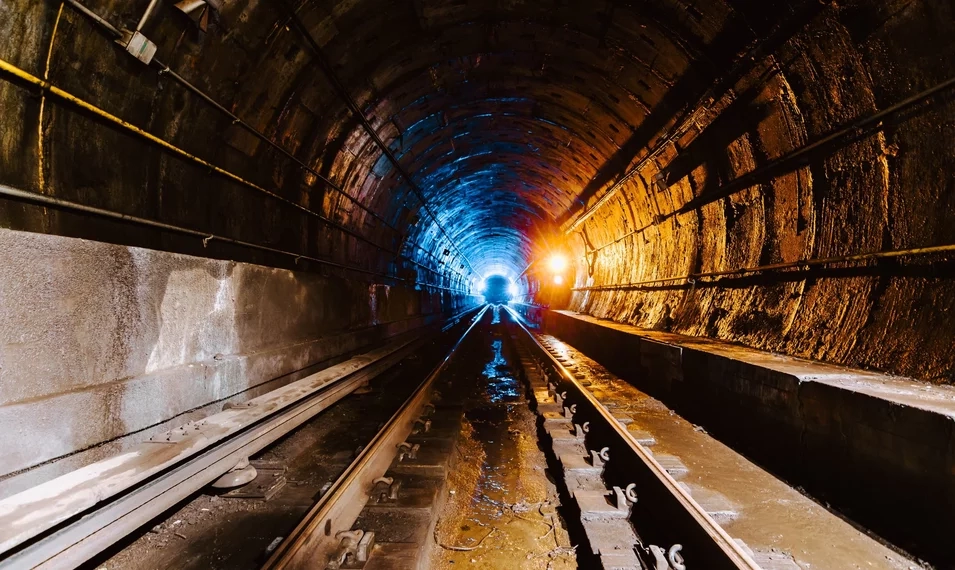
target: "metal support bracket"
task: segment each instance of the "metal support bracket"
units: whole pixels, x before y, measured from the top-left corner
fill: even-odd
[[[419,418],[415,422],[412,432],[412,434],[424,433],[428,433],[430,431],[432,423],[430,419]]]
[[[605,463],[609,460],[609,447],[604,447],[600,450],[590,450],[592,462],[593,467],[604,467]]]
[[[122,36],[115,41],[124,48],[128,53],[143,63],[148,65],[152,62],[157,50],[157,46],[139,31],[129,31],[125,29],[121,31]]]
[[[636,485],[632,482],[624,490],[617,486],[613,486],[613,491],[616,497],[616,501],[617,509],[622,511],[626,510],[628,518],[633,505],[639,500],[635,490]]]
[[[585,422],[582,424],[574,424],[574,435],[575,439],[581,442],[585,441],[586,434],[589,432],[589,422]]]
[[[229,489],[246,485],[255,479],[258,473],[255,467],[251,465],[247,457],[238,461],[234,467],[211,483],[212,487],[220,489]]]
[[[368,559],[374,543],[375,532],[367,532],[360,530],[340,531],[335,536],[341,541],[332,558],[326,565],[327,570],[362,569]]]
[[[412,459],[416,459],[418,450],[420,449],[420,444],[412,444],[408,442],[403,442],[398,445],[399,452],[398,457],[399,462],[403,461],[405,458]]]
[[[576,412],[577,408],[576,409],[576,404],[572,404],[571,406],[567,407],[563,407],[563,410],[565,419],[572,420],[573,416]]]
[[[660,547],[655,545],[650,545],[649,550],[654,558],[655,564],[654,570],[686,570],[686,566],[681,551],[683,546],[679,544],[675,544],[667,551]]]
[[[398,496],[401,485],[401,481],[390,477],[380,477],[374,481],[374,487],[372,495],[378,503],[393,502],[398,500]]]
[[[557,394],[555,389],[555,394],[554,398],[556,403],[560,406],[563,406],[564,401],[567,399],[567,392],[565,391],[558,394]]]

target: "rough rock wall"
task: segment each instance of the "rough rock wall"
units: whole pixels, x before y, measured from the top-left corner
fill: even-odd
[[[950,3],[919,1],[880,2],[859,0],[828,6],[738,82],[729,96],[715,102],[690,131],[662,153],[587,222],[584,229],[592,247],[601,247],[639,228],[646,228],[584,258],[583,240],[576,238],[578,287],[624,284],[659,278],[817,258],[955,243],[955,152],[955,108],[947,95],[887,121],[885,129],[817,153],[807,164],[775,173],[725,198],[708,199],[726,183],[839,128],[955,76],[955,21]],[[571,304],[572,309],[639,326],[735,341],[763,349],[910,376],[936,383],[955,382],[955,328],[950,326],[955,297],[950,260],[936,255],[797,271],[634,286],[620,290],[578,290]],[[694,199],[704,204],[679,215],[666,216]],[[664,189],[652,179],[661,171],[666,181]]]
[[[452,235],[474,254],[502,257],[517,274],[544,231],[619,179],[630,164],[671,130],[680,112],[714,84],[721,87],[684,132],[583,226],[591,246],[607,246],[577,266],[578,285],[611,285],[695,272],[952,242],[952,105],[942,100],[887,122],[884,130],[816,154],[806,166],[784,169],[726,197],[717,197],[728,182],[809,143],[847,122],[882,109],[954,75],[952,6],[931,0],[850,0],[834,3],[751,0],[600,2],[586,0],[482,1],[307,0],[297,13],[358,107],[403,167],[414,174]],[[7,77],[0,84],[0,183],[101,207],[316,256],[375,272],[390,272],[464,288],[471,277],[458,252],[422,211],[407,183],[348,111],[278,2],[221,2],[222,12],[204,37],[166,2],[146,30],[167,64],[376,212],[387,224],[375,219],[176,83],[130,58],[76,11],[53,2],[10,0],[0,5],[0,57],[259,185],[366,236],[374,246],[291,206],[147,144]],[[737,341],[767,349],[947,382],[953,377],[950,266],[924,257],[837,268],[614,291],[581,291],[571,303],[576,309],[638,325]],[[177,235],[14,201],[2,202],[0,226],[294,268],[292,259]],[[149,1],[89,0],[90,7],[117,25],[134,25]],[[402,248],[432,272],[383,251]],[[655,222],[693,200],[700,206]],[[665,188],[652,181],[661,170]]]

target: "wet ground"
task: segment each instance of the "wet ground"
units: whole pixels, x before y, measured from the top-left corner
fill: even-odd
[[[460,458],[449,482],[452,493],[443,511],[435,532],[436,546],[433,551],[431,567],[439,569],[469,568],[480,569],[565,569],[577,567],[575,552],[558,512],[559,502],[556,489],[547,472],[546,459],[537,442],[536,416],[529,410],[522,383],[517,379],[507,344],[506,313],[494,308],[488,329],[478,336],[484,340],[469,347],[468,361],[483,364],[471,367],[470,377],[459,377],[456,381],[458,388],[468,391],[464,397],[466,426],[459,448]]]

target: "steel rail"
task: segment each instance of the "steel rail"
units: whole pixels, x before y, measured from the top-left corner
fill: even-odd
[[[263,567],[264,570],[303,570],[313,568],[324,568],[332,553],[338,546],[337,532],[349,531],[367,502],[375,479],[382,476],[393,461],[396,449],[411,433],[415,422],[433,395],[433,385],[469,334],[482,319],[489,306],[485,305],[473,319],[470,325],[447,354],[443,361],[435,368],[321,499],[278,547]]]
[[[263,449],[346,396],[418,349],[425,340],[419,339],[397,341],[334,366],[222,412],[159,435],[115,457],[95,463],[0,501],[0,569],[37,568],[51,569],[74,568],[93,557],[227,472],[241,460]],[[465,311],[448,320],[460,319],[470,311]]]
[[[557,372],[560,378],[559,391],[569,391],[566,401],[577,406],[574,423],[583,424],[582,419],[590,422],[590,430],[587,436],[589,448],[609,447],[614,472],[623,472],[628,483],[635,483],[639,498],[633,509],[631,520],[637,532],[648,542],[661,538],[660,542],[667,544],[681,543],[687,568],[706,568],[710,570],[761,570],[758,565],[666,471],[654,458],[610,413],[540,342],[525,326],[519,316],[510,307],[505,307],[534,350],[546,365]]]

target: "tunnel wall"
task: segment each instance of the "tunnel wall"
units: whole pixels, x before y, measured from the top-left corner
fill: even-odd
[[[401,334],[439,323],[476,301],[442,293],[379,285],[261,266],[33,233],[0,230],[0,324],[0,458],[0,495],[94,459],[134,441],[140,441],[167,422],[185,423],[185,416],[231,398],[241,400],[278,387],[339,359]],[[46,463],[43,470],[10,479],[9,475]]]
[[[275,24],[283,14],[270,2],[224,3],[205,34],[169,3],[161,2],[143,32],[158,45],[157,56],[199,90],[294,157],[288,157],[173,78],[133,58],[93,21],[67,4],[18,0],[0,5],[0,58],[177,149],[168,148],[60,97],[41,95],[39,89],[10,73],[1,80],[0,185],[199,232],[199,236],[79,213],[69,208],[49,208],[24,200],[1,199],[0,226],[308,271],[356,270],[364,280],[430,284],[466,290],[467,280],[444,239],[429,234],[427,243],[408,237],[408,221],[421,204],[410,197],[395,199],[376,187],[382,178],[383,152],[362,129],[328,81],[317,70],[300,37]],[[115,26],[133,27],[150,2],[89,1],[89,8]],[[271,249],[247,247],[216,239],[203,241],[202,234],[220,236]]]
[[[571,218],[568,209],[597,202],[602,191],[621,182],[622,188],[569,239],[578,256],[576,286],[622,286],[615,291],[577,291],[571,308],[642,327],[734,341],[767,350],[907,375],[934,382],[952,382],[955,332],[948,321],[955,299],[948,259],[924,257],[842,267],[649,286],[627,286],[649,278],[953,242],[953,109],[939,99],[811,157],[722,196],[732,181],[834,130],[955,75],[955,21],[949,4],[927,0],[816,2],[732,1],[558,2],[310,1],[297,13],[359,110],[351,112],[277,2],[224,3],[205,35],[166,1],[145,29],[165,63],[315,171],[307,171],[158,70],[135,61],[75,9],[53,2],[12,0],[0,4],[0,58],[240,178],[242,184],[5,74],[0,82],[0,185],[199,231],[198,237],[9,198],[0,201],[0,227],[72,237],[302,272],[365,294],[378,283],[409,291],[421,281],[458,290],[442,296],[445,311],[465,302],[471,276],[459,251],[422,207],[408,180],[416,177],[449,231],[472,253],[503,257],[516,274],[531,260],[531,245]],[[117,25],[134,26],[149,1],[89,0],[90,9]],[[669,133],[678,134],[637,175],[623,179],[629,165],[639,161]],[[361,124],[366,120],[411,176],[400,174]],[[288,252],[284,255],[204,238],[204,231]],[[375,214],[364,211],[314,174],[327,177]],[[674,131],[683,110],[695,110],[685,132]]]
[[[249,397],[396,335],[433,325],[481,300],[469,295],[470,286],[447,242],[429,233],[427,244],[408,236],[408,221],[420,203],[376,191],[384,155],[315,66],[300,37],[277,25],[282,13],[270,2],[222,3],[205,34],[167,2],[161,2],[143,32],[159,44],[156,56],[204,93],[295,157],[286,156],[176,81],[131,57],[87,17],[66,3],[18,0],[0,3],[0,59],[81,99],[98,112],[43,92],[10,72],[0,72],[0,186],[111,213],[114,217],[0,196],[0,408],[0,495],[5,495],[118,451],[156,431],[220,410],[222,399]],[[89,8],[116,26],[134,27],[149,2],[89,1]],[[168,148],[98,115],[106,112],[177,149]]]
[[[578,259],[576,287],[624,285],[616,290],[577,290],[569,308],[635,326],[738,342],[760,349],[904,375],[936,383],[955,382],[955,329],[950,325],[955,299],[950,256],[934,255],[709,279],[642,284],[645,280],[803,260],[955,243],[955,152],[955,109],[949,92],[883,122],[883,130],[867,130],[812,154],[807,161],[771,171],[734,190],[728,183],[844,126],[955,76],[955,21],[950,3],[854,1],[820,5],[820,11],[777,46],[753,59],[752,68],[722,97],[705,106],[694,124],[632,178],[571,237]]]
[[[564,222],[568,206],[595,201],[668,133],[674,133],[681,109],[697,110],[689,124],[569,239],[579,255],[577,286],[609,286],[690,273],[953,242],[952,105],[940,99],[884,123],[885,128],[817,152],[807,164],[783,169],[720,198],[730,182],[852,122],[955,75],[951,5],[924,0],[821,2],[683,2],[608,3],[599,10],[590,2],[510,2],[492,9],[480,2],[450,5],[437,0],[385,6],[370,0],[339,5],[318,0],[304,4],[300,16],[372,126],[405,167],[430,186],[438,216],[477,252],[518,258],[544,221]],[[466,265],[411,194],[406,180],[388,162],[313,63],[302,39],[278,24],[284,15],[273,2],[227,3],[204,37],[165,2],[146,30],[167,64],[398,228],[390,229],[173,81],[133,60],[68,5],[18,0],[0,6],[0,57],[280,196],[307,207],[375,242],[371,245],[291,206],[219,175],[14,81],[1,83],[0,184],[323,258],[362,270],[467,289]],[[738,342],[763,349],[947,383],[955,376],[954,331],[944,320],[953,307],[952,271],[921,257],[865,265],[750,277],[576,293],[570,308],[627,323]],[[8,200],[0,211],[0,224],[8,227],[289,268],[294,259]],[[148,2],[101,0],[90,7],[115,24],[134,24]],[[697,99],[724,78],[730,83],[698,106]],[[381,250],[404,250],[431,271]],[[582,237],[601,252],[585,258]],[[304,259],[299,268],[327,270]]]

